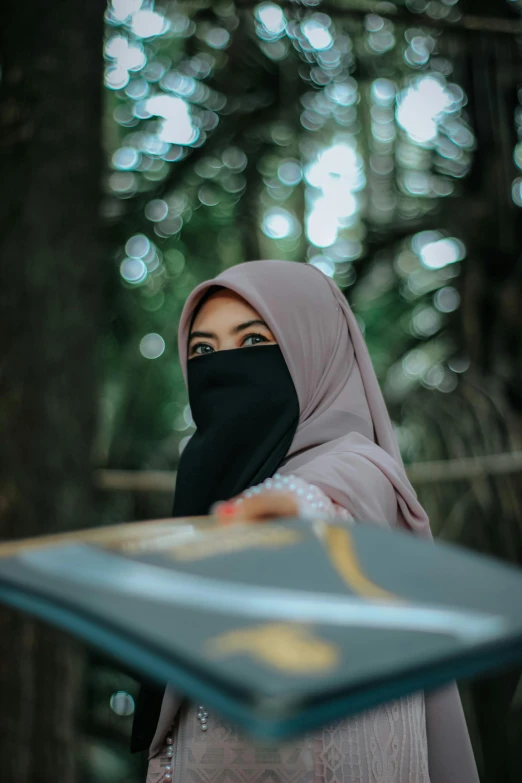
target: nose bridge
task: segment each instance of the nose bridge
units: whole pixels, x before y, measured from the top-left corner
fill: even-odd
[[[237,335],[227,334],[225,335],[220,335],[218,338],[217,350],[229,350],[234,349],[238,347],[238,339]]]

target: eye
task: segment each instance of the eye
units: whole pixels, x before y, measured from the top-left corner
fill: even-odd
[[[248,346],[247,347],[269,342],[269,340],[264,336],[255,332],[254,334],[247,335],[244,339],[242,343],[242,347]]]
[[[197,343],[192,345],[190,349],[190,356],[202,355],[214,352],[214,348],[210,345],[205,343]]]

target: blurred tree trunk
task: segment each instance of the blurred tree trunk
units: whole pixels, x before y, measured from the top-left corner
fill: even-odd
[[[89,525],[93,521],[90,476],[90,451],[95,419],[96,347],[101,330],[103,271],[98,235],[99,195],[102,160],[100,137],[104,0],[53,0],[31,0],[25,4],[5,3],[0,12],[2,82],[0,88],[0,397],[0,539],[39,535]],[[0,778],[3,783],[73,783],[77,779],[75,750],[82,679],[81,646],[54,630],[0,607]]]

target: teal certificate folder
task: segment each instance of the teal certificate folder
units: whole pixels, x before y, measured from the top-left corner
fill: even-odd
[[[132,524],[0,545],[0,601],[62,628],[145,677],[161,683],[169,681],[190,700],[203,703],[256,737],[279,738],[291,736],[416,690],[433,688],[450,680],[470,676],[522,660],[522,571],[449,545],[419,540],[407,533],[336,523],[283,520],[272,523],[218,527],[209,517]]]

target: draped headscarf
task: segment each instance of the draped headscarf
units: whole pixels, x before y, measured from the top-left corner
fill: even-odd
[[[239,295],[257,310],[276,338],[297,393],[299,404],[299,418],[295,434],[279,469],[281,474],[294,474],[319,487],[333,500],[348,509],[354,519],[385,525],[400,525],[426,537],[430,535],[428,519],[406,475],[395,435],[364,339],[353,313],[336,284],[311,264],[273,260],[246,262],[230,268],[213,279],[198,286],[189,297],[183,310],[179,327],[179,354],[184,376],[187,382],[187,355],[189,332],[194,315],[203,298],[216,286],[228,289]]]

